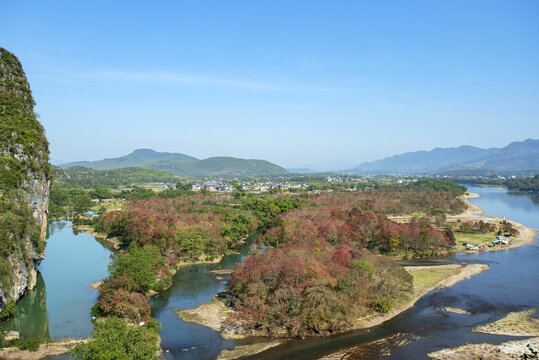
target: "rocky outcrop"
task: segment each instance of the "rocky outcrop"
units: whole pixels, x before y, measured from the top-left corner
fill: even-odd
[[[45,256],[45,240],[50,182],[50,171],[48,143],[45,137],[43,128],[37,119],[33,109],[34,103],[26,76],[17,57],[5,49],[0,48],[0,309],[10,302],[18,300],[26,290],[35,287],[37,275],[37,267]]]

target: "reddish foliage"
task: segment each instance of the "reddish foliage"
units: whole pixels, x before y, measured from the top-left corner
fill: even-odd
[[[130,292],[123,289],[118,289],[105,293],[100,296],[98,300],[101,308],[104,314],[114,314],[120,317],[126,318],[136,322],[143,321],[148,321],[150,318],[150,312],[151,308],[148,299],[145,295],[135,292]]]
[[[386,299],[390,303],[404,292],[410,290],[411,278],[404,270],[390,259],[386,259],[372,255],[366,249],[360,250],[349,245],[333,246],[323,240],[319,245],[295,244],[282,245],[275,249],[269,249],[263,254],[248,257],[243,264],[238,264],[229,282],[229,291],[238,298],[234,305],[235,311],[229,319],[230,324],[247,329],[252,329],[274,335],[299,336],[312,334],[325,335],[348,328],[354,318],[366,314],[372,306],[373,302],[380,298]]]

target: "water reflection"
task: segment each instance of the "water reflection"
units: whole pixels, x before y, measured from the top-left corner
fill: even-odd
[[[97,291],[90,288],[90,284],[99,281],[107,276],[107,269],[111,252],[94,239],[92,235],[76,232],[70,227],[72,222],[64,221],[51,221],[47,227],[47,238],[46,257],[38,268],[37,283],[33,290],[27,292],[17,303],[17,312],[15,317],[8,321],[0,322],[0,330],[15,330],[20,332],[22,337],[40,337],[56,339],[66,337],[84,338],[89,336],[93,327],[91,322],[90,309],[97,299]]]
[[[20,332],[21,337],[26,338],[37,337],[50,339],[49,328],[49,324],[46,301],[46,292],[45,283],[41,274],[38,273],[35,287],[24,295],[17,303],[17,312],[15,317],[6,321],[0,322],[0,331],[11,330],[16,330]]]
[[[179,320],[174,310],[196,308],[201,304],[210,301],[215,294],[224,290],[226,285],[226,275],[217,275],[210,271],[225,268],[233,268],[236,262],[240,262],[249,250],[249,245],[259,234],[254,234],[241,249],[237,249],[237,253],[227,256],[218,264],[206,264],[186,266],[179,271],[174,278],[172,287],[166,291],[156,296],[151,299],[152,314],[163,326],[160,332],[162,347],[165,351],[163,356],[168,359],[215,359],[223,349],[232,349],[235,345],[235,341],[222,338],[220,333],[207,327]]]

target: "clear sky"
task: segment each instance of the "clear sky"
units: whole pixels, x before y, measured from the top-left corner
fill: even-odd
[[[124,155],[137,148],[184,153],[200,158],[222,155],[265,159],[286,167],[314,167],[341,168],[403,152],[467,144],[482,147],[499,147],[528,138],[539,138],[539,1],[467,1],[188,1],[0,1],[0,45],[16,54],[24,65],[55,160],[93,160]]]

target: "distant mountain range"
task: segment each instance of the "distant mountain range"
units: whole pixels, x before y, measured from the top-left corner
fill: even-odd
[[[376,173],[380,174],[397,173],[413,173],[417,174],[424,173],[454,173],[467,170],[490,170],[502,172],[513,171],[539,171],[539,139],[528,139],[522,142],[514,142],[503,148],[493,148],[485,149],[466,145],[455,148],[437,148],[430,151],[419,151],[406,153],[370,162],[365,162],[348,172],[355,173]]]
[[[100,170],[106,170],[133,167],[140,167],[163,171],[184,176],[203,177],[266,176],[273,176],[290,174],[289,172],[280,166],[264,160],[252,160],[229,157],[212,157],[201,160],[195,158],[184,154],[178,153],[159,152],[149,149],[138,149],[127,155],[116,158],[108,158],[96,161],[84,161],[65,163],[60,165],[61,168],[67,169],[75,166],[80,166]]]

